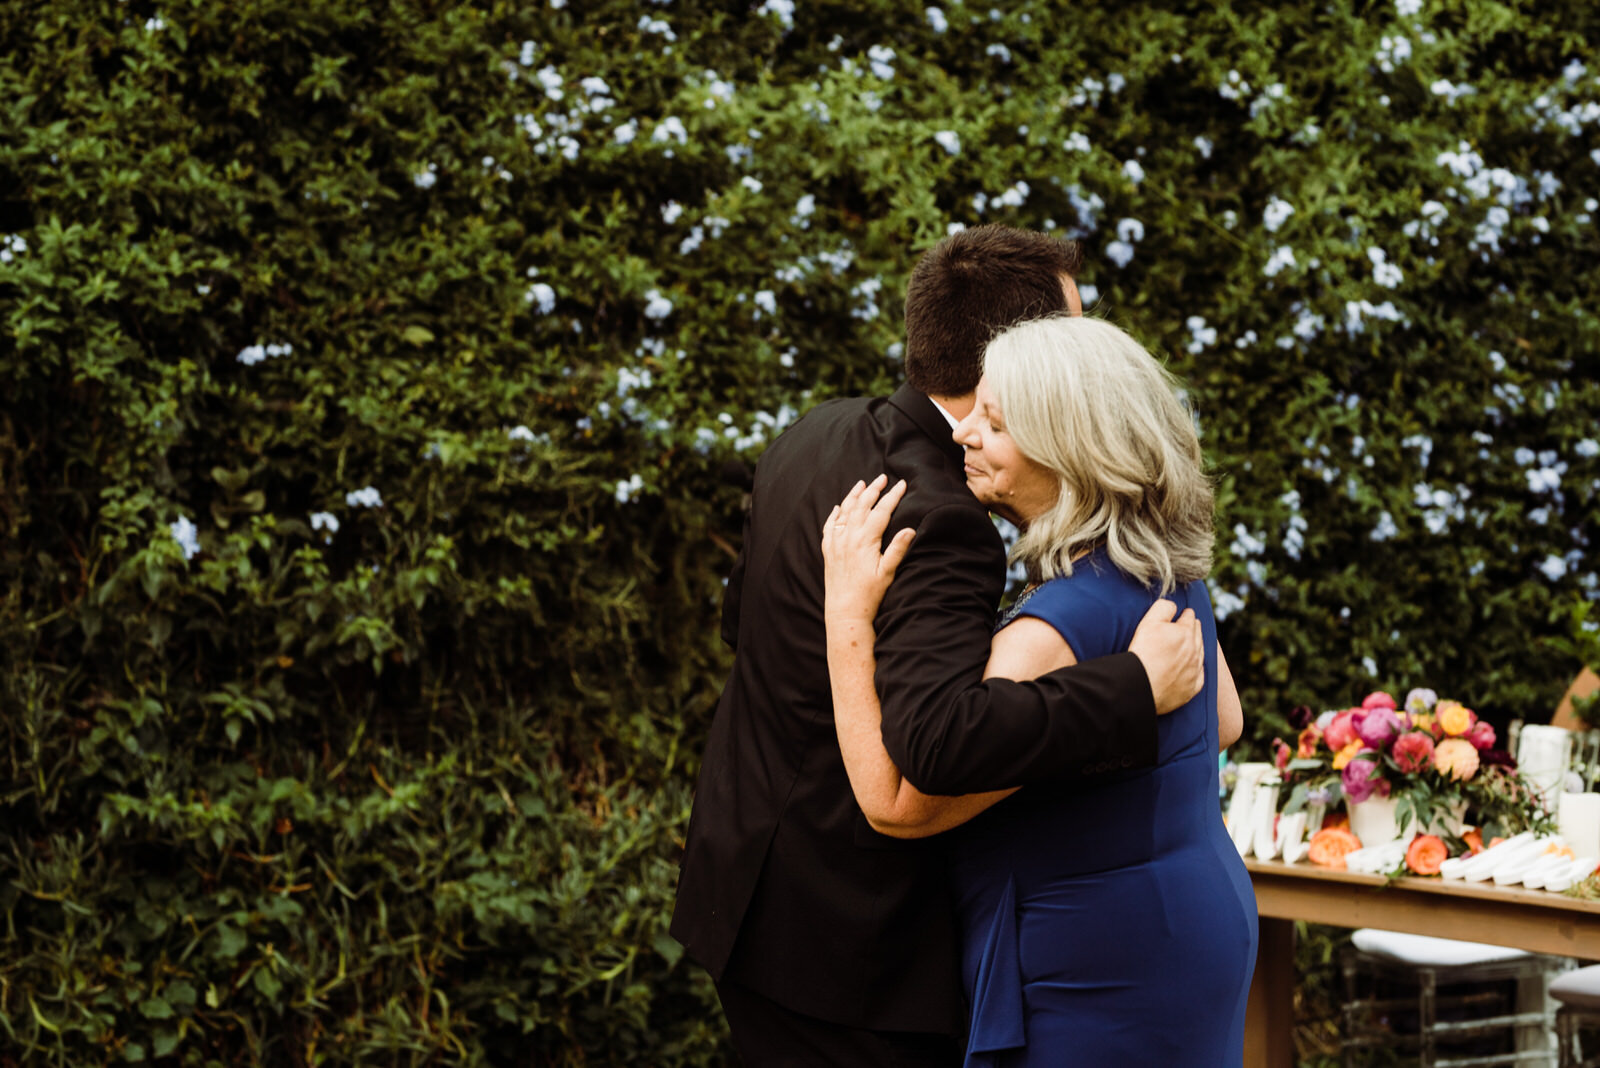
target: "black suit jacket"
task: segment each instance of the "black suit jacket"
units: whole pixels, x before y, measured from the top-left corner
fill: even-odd
[[[671,932],[719,982],[728,977],[801,1014],[878,1030],[960,1031],[963,1018],[954,927],[937,838],[904,842],[873,832],[853,799],[835,734],[826,661],[821,525],[854,483],[883,473],[909,481],[889,532],[911,525],[918,534],[877,615],[877,678],[886,747],[906,778],[926,793],[950,795],[1087,776],[1155,762],[1156,715],[1146,674],[1135,656],[1125,653],[1059,671],[1030,684],[981,679],[1004,581],[1004,549],[989,515],[966,488],[960,450],[933,402],[907,386],[889,398],[838,400],[815,408],[774,442],[757,466],[744,543],[726,592],[722,635],[735,649],[734,663],[711,728],[687,836]]]

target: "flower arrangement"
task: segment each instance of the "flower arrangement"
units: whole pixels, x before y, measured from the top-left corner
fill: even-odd
[[[1418,833],[1406,855],[1407,867],[1419,874],[1432,874],[1446,857],[1482,850],[1483,839],[1552,827],[1552,817],[1517,774],[1511,754],[1497,747],[1494,728],[1458,700],[1440,699],[1432,689],[1412,689],[1401,706],[1386,692],[1371,693],[1357,706],[1315,715],[1303,705],[1291,714],[1290,722],[1299,732],[1294,745],[1275,738],[1273,756],[1287,788],[1286,815],[1310,805],[1359,804],[1370,799],[1395,798],[1395,820],[1402,834],[1414,824]],[[1314,862],[1341,867],[1344,855],[1361,845],[1344,819],[1334,817],[1313,836],[1310,855]],[[1461,818],[1470,818],[1477,826],[1469,830]]]

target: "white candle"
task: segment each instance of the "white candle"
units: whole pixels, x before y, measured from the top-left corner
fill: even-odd
[[[1569,794],[1563,793],[1559,799],[1558,824],[1560,833],[1578,856],[1600,856],[1600,793]]]
[[[1557,795],[1564,778],[1570,756],[1571,733],[1563,728],[1544,725],[1523,726],[1520,732],[1516,757],[1519,771],[1541,797],[1547,808],[1553,812],[1557,809],[1558,799]]]
[[[1276,771],[1273,764],[1262,762],[1248,762],[1238,766],[1235,789],[1230,799],[1226,822],[1229,834],[1241,856],[1248,856],[1251,852],[1256,829],[1254,810],[1254,802],[1257,786],[1267,774]]]

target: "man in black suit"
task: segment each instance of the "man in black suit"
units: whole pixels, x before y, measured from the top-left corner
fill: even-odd
[[[1073,276],[1079,265],[1078,246],[1045,235],[988,225],[952,235],[922,257],[912,274],[906,300],[906,386],[888,398],[837,400],[818,406],[774,441],[757,466],[743,545],[729,581],[721,632],[736,654],[709,736],[682,864],[671,932],[714,977],[739,1055],[749,1065],[945,1065],[957,1063],[964,1018],[952,907],[945,892],[938,839],[902,840],[875,833],[854,802],[834,733],[826,659],[820,538],[823,521],[856,481],[882,474],[909,482],[887,537],[909,525],[918,533],[877,616],[877,675],[885,745],[906,779],[925,793],[952,795],[1077,778],[1155,763],[1157,714],[1180,706],[1203,684],[1199,626],[1191,621],[1146,623],[1128,652],[1067,668],[1030,683],[981,679],[1005,579],[1005,550],[987,511],[969,492],[952,426],[970,410],[987,339],[1015,322],[1065,310],[1081,312]]]

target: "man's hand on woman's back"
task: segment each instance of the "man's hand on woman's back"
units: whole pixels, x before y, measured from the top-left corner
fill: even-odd
[[[1175,620],[1176,603],[1162,598],[1151,606],[1136,630],[1128,650],[1138,656],[1149,678],[1158,714],[1166,714],[1184,705],[1201,690],[1205,682],[1204,649],[1201,626],[1192,609],[1187,609]]]

